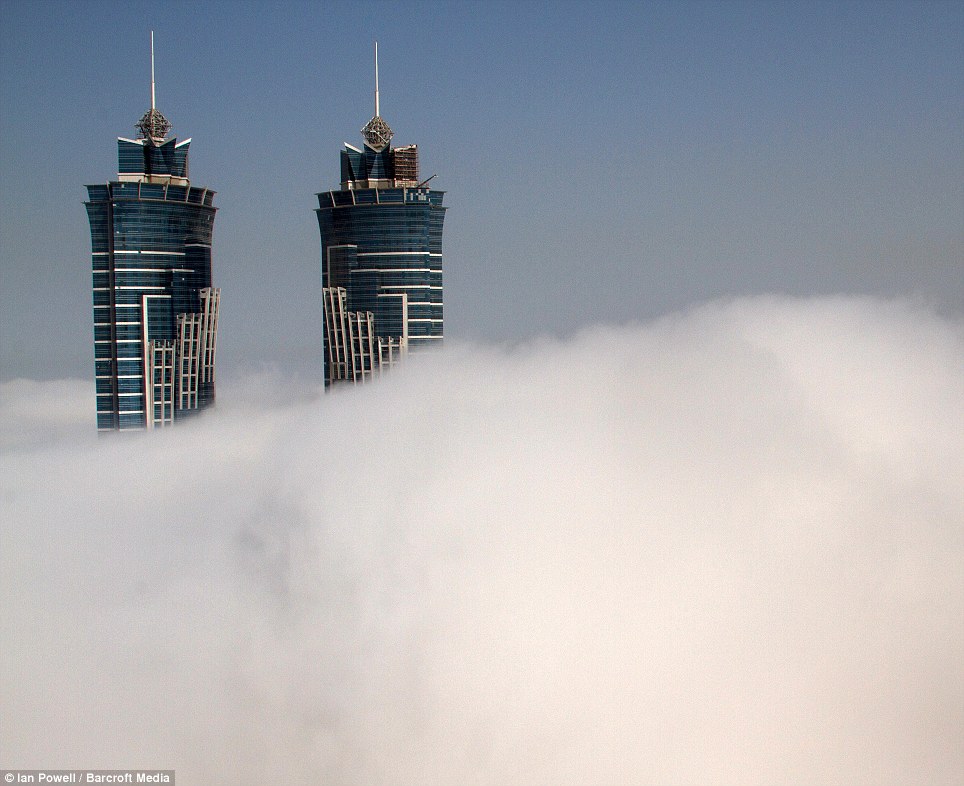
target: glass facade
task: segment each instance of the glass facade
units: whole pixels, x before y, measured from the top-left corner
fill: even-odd
[[[401,347],[401,354],[441,341],[443,334],[442,236],[444,216],[443,193],[418,182],[417,147],[372,149],[367,143],[362,151],[348,144],[341,154],[341,190],[318,193],[319,206],[316,211],[321,236],[322,274],[326,321],[325,384],[345,379],[334,359],[341,354],[332,347],[343,334],[331,331],[336,323],[330,312],[338,302],[347,314],[371,314],[374,341]],[[352,355],[346,345],[346,356]]]
[[[215,398],[214,367],[219,290],[212,287],[211,252],[214,219],[213,190],[192,186],[188,179],[187,157],[190,140],[118,139],[118,180],[89,186],[86,206],[91,230],[97,424],[100,431],[140,429],[167,425],[189,413],[213,404]]]

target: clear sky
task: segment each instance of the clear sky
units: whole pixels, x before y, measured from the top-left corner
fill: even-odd
[[[419,143],[424,175],[434,174],[449,206],[444,237],[446,337],[512,342],[543,333],[566,335],[588,324],[641,320],[714,297],[769,292],[795,294],[860,293],[919,296],[938,310],[958,314],[964,309],[964,101],[964,4],[959,2],[783,3],[508,3],[0,2],[0,378],[89,378],[92,368],[90,252],[84,186],[116,177],[116,137],[134,135],[134,124],[149,106],[149,32],[156,31],[157,106],[172,122],[178,139],[191,138],[191,181],[218,190],[213,277],[223,291],[218,370],[222,377],[267,367],[316,375],[320,364],[321,310],[315,192],[338,186],[338,151],[373,114],[372,42],[379,41],[382,111],[400,144]]]

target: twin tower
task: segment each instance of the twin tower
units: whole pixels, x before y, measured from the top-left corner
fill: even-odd
[[[220,291],[212,281],[213,190],[190,184],[188,165],[189,139],[180,142],[168,135],[172,126],[155,107],[152,39],[151,107],[136,125],[137,139],[118,138],[118,180],[88,187],[87,211],[91,229],[97,423],[98,431],[137,430],[167,426],[215,403],[215,367]],[[443,334],[442,263],[443,195],[420,179],[417,146],[391,147],[393,132],[379,112],[377,45],[375,52],[375,114],[362,130],[363,146],[346,145],[341,152],[341,189],[319,193],[317,215],[321,237],[321,285],[325,385],[365,382],[401,360],[410,351],[439,342]]]

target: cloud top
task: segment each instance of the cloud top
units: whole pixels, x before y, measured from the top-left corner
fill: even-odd
[[[4,425],[0,514],[3,641],[0,760],[14,767],[172,767],[189,783],[478,784],[952,784],[964,775],[964,543],[964,329],[913,304],[865,299],[757,299],[710,304],[645,325],[599,326],[565,340],[539,340],[513,348],[461,344],[418,359],[373,387],[257,407],[223,387],[218,412],[165,434],[79,441],[35,417],[29,431]],[[65,388],[4,385],[4,420]]]

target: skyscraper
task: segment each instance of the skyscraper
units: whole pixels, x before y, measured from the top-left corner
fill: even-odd
[[[155,107],[153,33],[151,43],[151,107],[136,125],[138,139],[118,138],[118,180],[88,187],[89,201],[85,203],[91,229],[97,423],[98,431],[129,430],[167,426],[186,415],[211,405],[215,398],[215,354],[220,290],[212,287],[211,248],[215,209],[211,189],[191,185],[188,174],[188,152],[190,141],[167,137],[172,125]]]
[[[442,266],[443,192],[426,187],[431,178],[419,181],[417,145],[392,148],[393,132],[379,112],[377,44],[375,51],[375,114],[361,131],[365,142],[362,149],[346,143],[341,153],[341,190],[318,193],[319,207],[316,211],[321,235],[323,304],[325,324],[325,383],[363,382],[397,360],[408,351],[440,342],[443,334]]]

